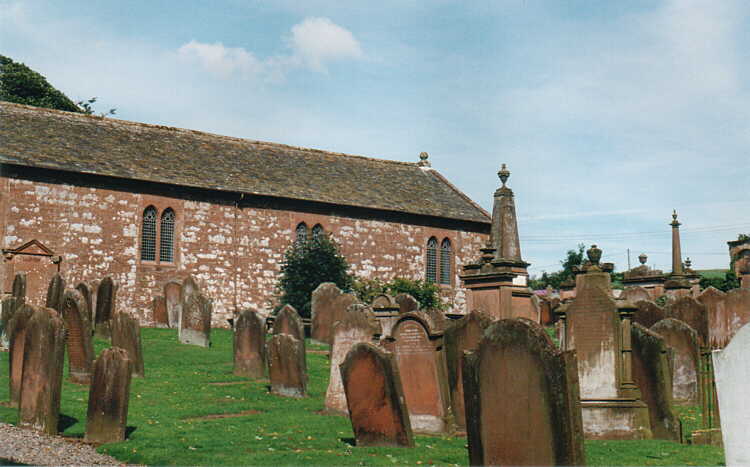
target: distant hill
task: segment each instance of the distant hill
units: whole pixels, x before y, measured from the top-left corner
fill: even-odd
[[[18,63],[5,56],[0,55],[0,101],[4,101],[72,112],[83,112],[80,108],[70,99],[50,84],[45,77],[31,69],[22,63]]]

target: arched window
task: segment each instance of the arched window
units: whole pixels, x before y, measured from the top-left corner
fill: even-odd
[[[296,237],[295,241],[299,243],[302,243],[307,241],[308,231],[307,226],[304,222],[297,225],[296,230]]]
[[[317,239],[322,235],[325,233],[325,232],[321,224],[316,224],[312,229],[312,237],[313,239]]]
[[[175,213],[171,208],[167,208],[163,213],[161,217],[160,232],[160,262],[165,262],[169,263],[174,262],[174,239],[175,217]]]
[[[432,237],[427,241],[426,260],[426,280],[432,283],[436,283],[438,278],[437,251],[438,246],[436,237]]]
[[[143,213],[141,237],[141,260],[146,261],[155,261],[156,257],[156,227],[157,211],[154,206],[148,206]]]
[[[451,284],[451,278],[452,252],[450,239],[446,238],[441,242],[440,257],[440,284],[449,285]]]

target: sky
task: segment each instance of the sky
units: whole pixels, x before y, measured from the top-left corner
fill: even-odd
[[[651,267],[671,269],[671,213],[676,208],[682,225],[682,251],[696,269],[727,268],[729,260],[726,242],[750,231],[750,23],[750,1],[681,0],[610,2],[574,0],[437,1],[349,1],[308,0],[181,2],[128,1],[62,2],[0,0],[0,53],[30,66],[75,101],[97,96],[96,110],[117,109],[117,118],[386,159],[416,162],[424,150],[435,168],[479,204],[490,211],[500,164],[506,163],[512,174],[508,183],[515,193],[522,251],[532,274],[558,270],[567,250],[596,243],[620,271],[637,265],[639,253],[647,253]]]

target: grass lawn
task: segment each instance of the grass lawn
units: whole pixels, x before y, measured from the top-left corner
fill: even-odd
[[[213,346],[209,349],[178,344],[175,331],[164,329],[142,329],[147,378],[133,380],[128,421],[132,430],[126,442],[100,446],[99,450],[127,463],[160,465],[468,465],[466,438],[416,436],[416,449],[394,448],[357,448],[352,445],[353,434],[348,418],[322,415],[329,368],[324,346],[308,345],[309,397],[298,400],[269,395],[266,381],[247,381],[232,375],[232,343],[230,330],[212,330]],[[694,446],[662,441],[588,441],[585,448],[589,465],[723,465],[723,454],[720,448],[708,446]],[[84,435],[88,389],[65,381],[62,396],[64,436],[80,438]],[[8,401],[8,353],[2,353],[0,361],[0,400]],[[687,432],[697,426],[699,411],[688,408],[680,413]],[[0,421],[16,424],[18,410],[0,406]],[[98,354],[108,343],[98,339],[95,345]]]

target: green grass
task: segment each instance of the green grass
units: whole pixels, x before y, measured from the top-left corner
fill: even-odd
[[[696,273],[703,277],[707,279],[724,279],[727,272],[729,272],[729,269],[711,269],[709,270],[696,270]]]
[[[100,446],[99,450],[127,463],[154,465],[348,465],[468,465],[466,438],[416,436],[416,449],[394,448],[356,448],[350,444],[353,436],[349,420],[344,417],[321,415],[329,368],[324,346],[308,344],[309,397],[298,400],[269,395],[266,381],[247,381],[232,375],[231,334],[228,330],[212,330],[213,346],[209,349],[178,344],[174,330],[143,329],[142,335],[146,362],[146,379],[133,379],[128,424],[136,428],[126,442]],[[651,441],[588,441],[585,446],[589,465],[719,465],[723,460],[722,450],[716,447],[683,445],[669,442]],[[66,382],[63,389],[62,412],[73,423],[65,428],[64,437],[82,437],[85,430],[87,388]],[[8,400],[8,354],[0,354],[0,400]],[[0,422],[16,423],[17,411],[0,405]],[[256,411],[241,417],[200,419],[208,415],[241,413],[247,411]],[[696,409],[683,415],[684,423],[698,423],[687,418],[698,414]],[[96,340],[97,353],[107,346],[105,341]],[[235,382],[240,384],[220,385],[209,384],[219,382]]]

